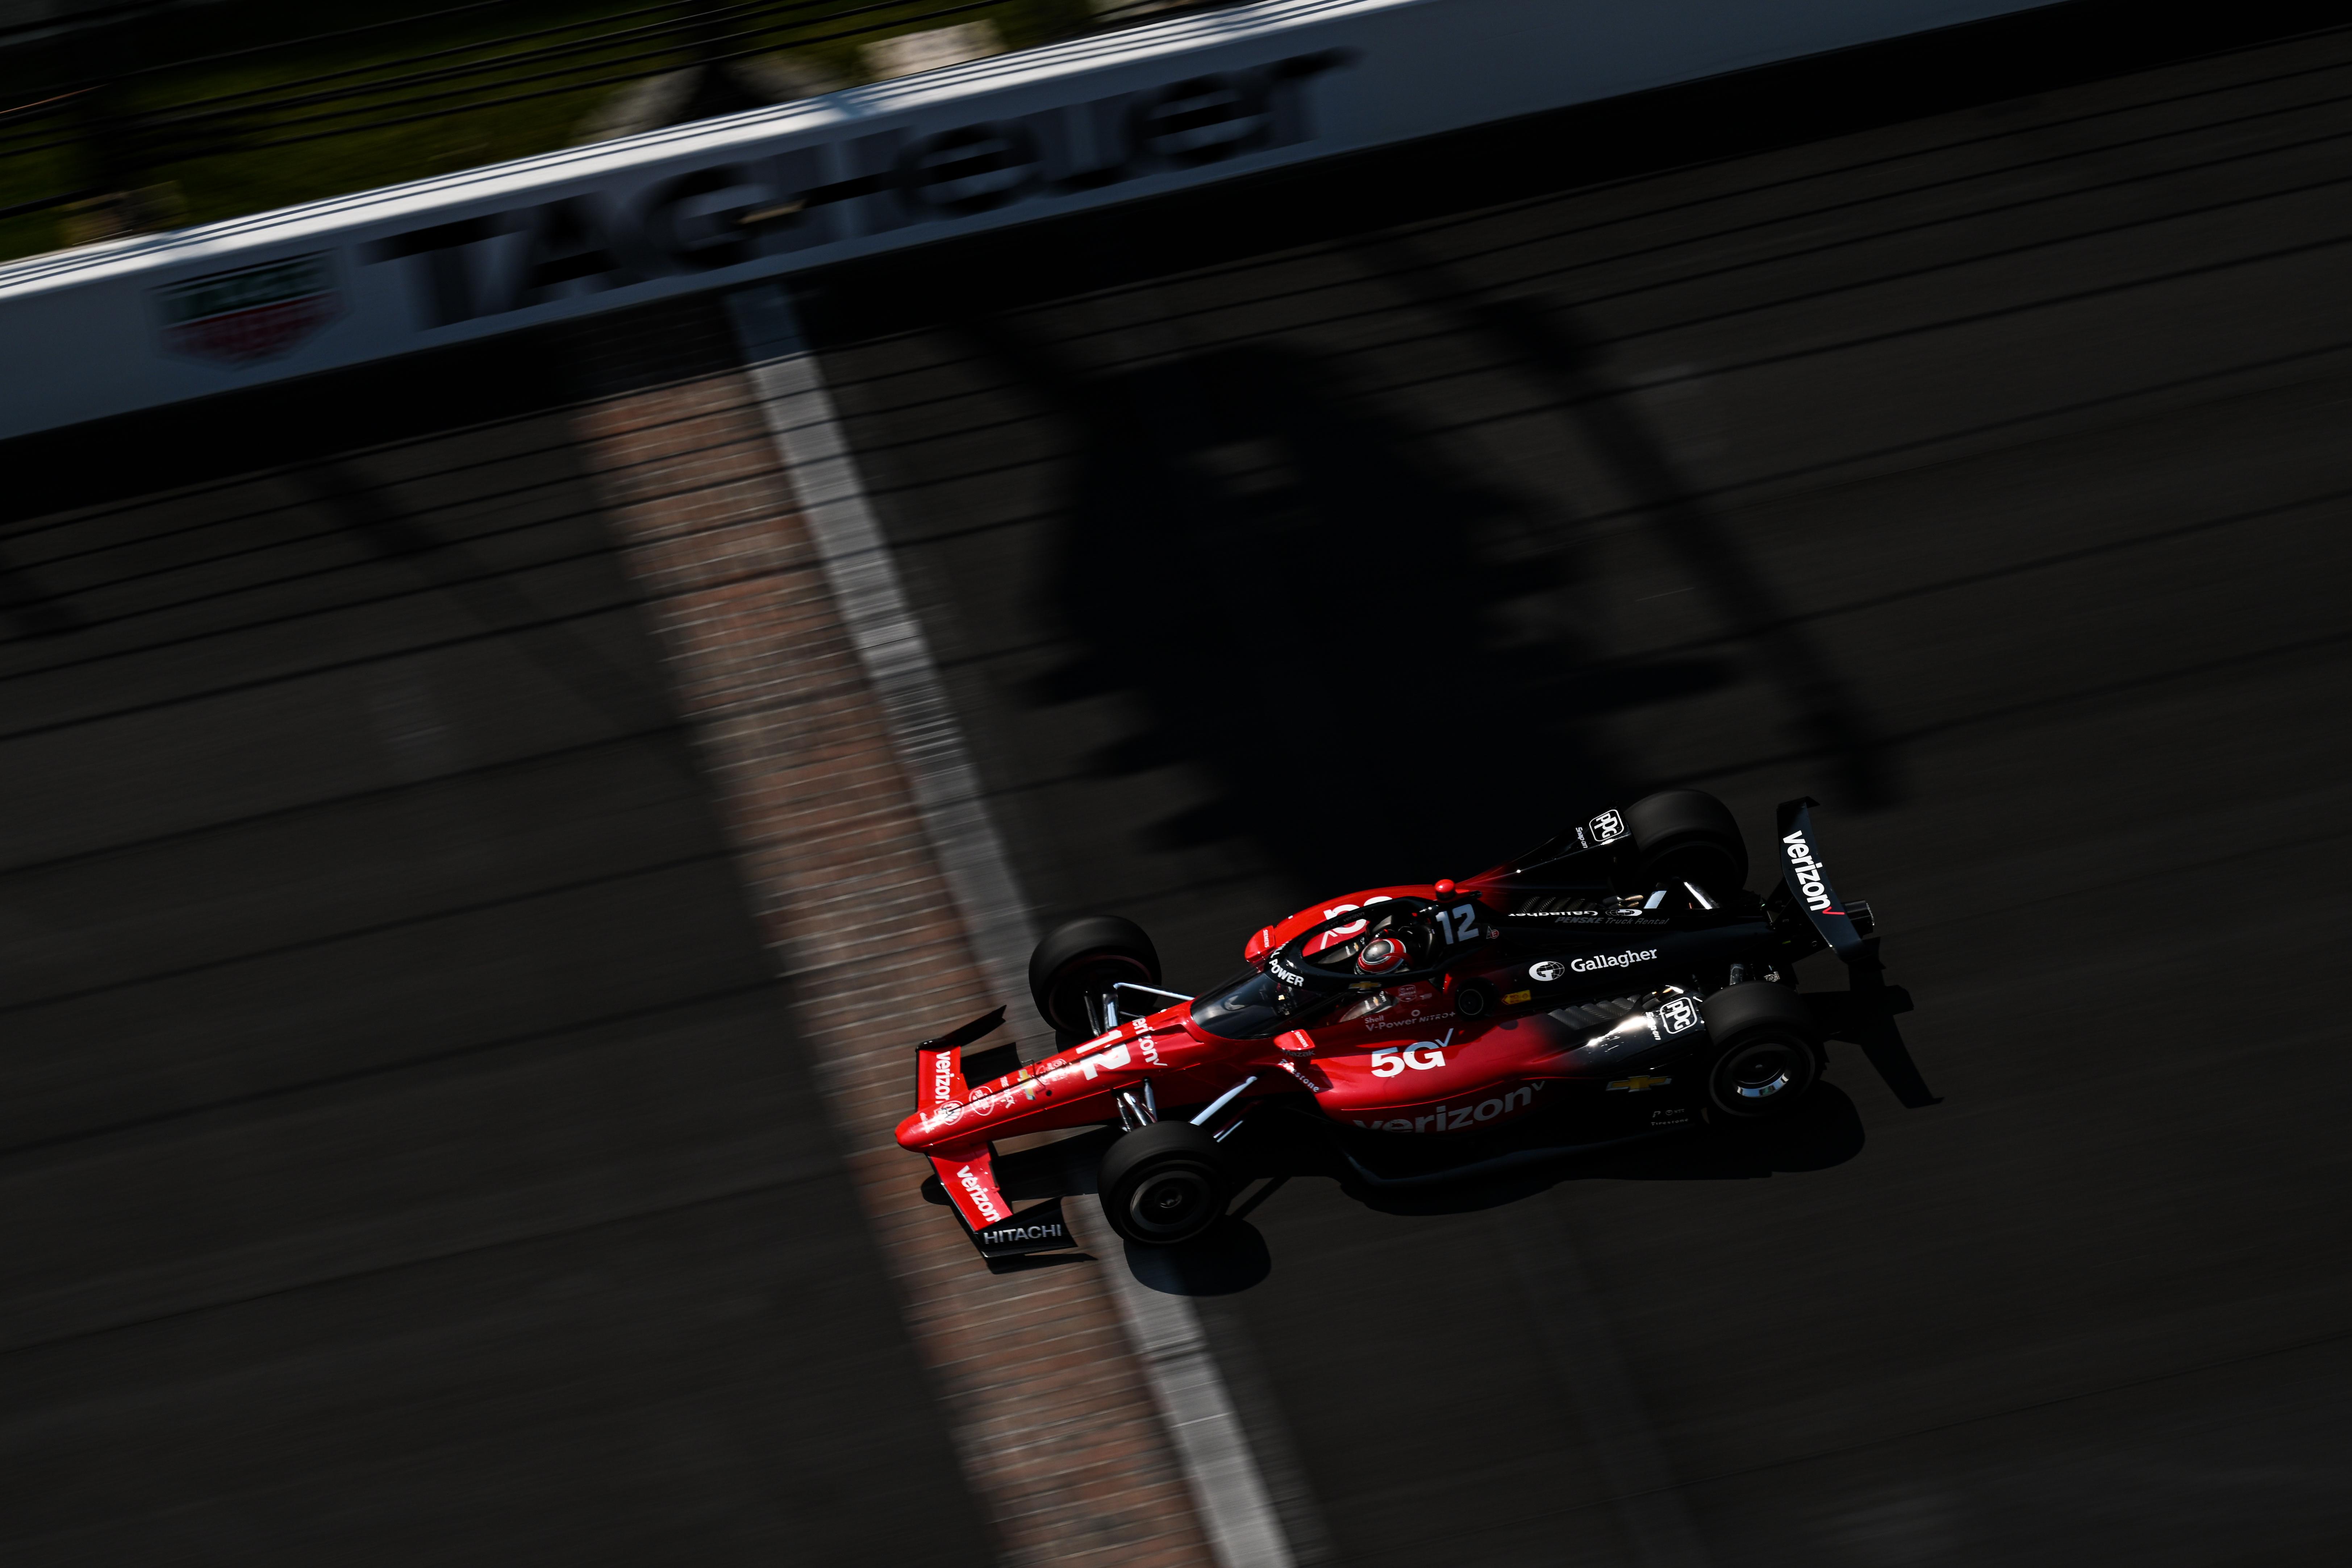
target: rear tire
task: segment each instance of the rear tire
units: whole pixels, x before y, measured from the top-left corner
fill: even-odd
[[[1137,923],[1116,916],[1091,916],[1071,921],[1055,929],[1034,949],[1029,966],[1029,983],[1038,1013],[1060,1033],[1089,1038],[1103,1032],[1099,1018],[1087,1016],[1086,996],[1108,992],[1115,983],[1123,981],[1158,986],[1161,980],[1160,959],[1150,938]]]
[[[1711,1114],[1729,1121],[1752,1121],[1785,1114],[1800,1102],[1819,1080],[1822,1065],[1821,1037],[1802,999],[1787,987],[1764,981],[1731,986],[1705,1000],[1703,1013],[1713,1048],[1706,1070],[1706,1097]]]
[[[1644,876],[1652,887],[1677,888],[1685,880],[1719,895],[1738,890],[1745,887],[1748,868],[1748,849],[1735,817],[1718,798],[1699,790],[1676,790],[1650,795],[1626,809],[1627,823]]]
[[[1186,1121],[1160,1121],[1126,1133],[1114,1142],[1101,1162],[1097,1185],[1105,1215],[1114,1230],[1128,1241],[1149,1247],[1175,1246],[1204,1235],[1223,1219],[1232,1190],[1217,1142],[1205,1130]]]

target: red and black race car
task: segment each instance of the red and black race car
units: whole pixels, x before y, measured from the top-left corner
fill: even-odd
[[[1017,1067],[1008,1047],[988,1054],[1003,1075],[968,1082],[966,1050],[1002,1024],[1003,1008],[919,1047],[918,1108],[897,1129],[900,1145],[930,1159],[946,1197],[988,1258],[1071,1245],[1056,1199],[1016,1214],[1000,1182],[993,1144],[1025,1135],[1096,1125],[1108,1138],[1093,1181],[1109,1222],[1129,1243],[1164,1247],[1195,1238],[1221,1222],[1241,1177],[1225,1140],[1249,1117],[1303,1114],[1336,1142],[1352,1179],[1369,1185],[1441,1180],[1508,1158],[1550,1158],[1710,1121],[1736,1124],[1784,1114],[1811,1090],[1826,1066],[1822,1007],[1793,988],[1795,961],[1827,947],[1848,965],[1853,986],[1908,1006],[1882,979],[1869,906],[1837,895],[1815,847],[1809,799],[1780,805],[1774,851],[1781,874],[1768,897],[1746,891],[1749,856],[1734,817],[1713,795],[1684,789],[1604,811],[1512,861],[1468,879],[1362,889],[1301,910],[1248,938],[1242,974],[1198,996],[1164,990],[1156,950],[1140,928],[1115,916],[1075,920],[1035,949],[1029,975],[1038,1010],[1069,1045],[1045,1059]]]

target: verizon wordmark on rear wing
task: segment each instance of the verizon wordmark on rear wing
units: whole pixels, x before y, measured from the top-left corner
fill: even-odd
[[[1819,803],[1809,797],[1801,797],[1778,806],[1777,822],[1781,869],[1786,885],[1818,932],[1841,960],[1851,963],[1867,960],[1876,952],[1876,939],[1857,927],[1857,914],[1865,927],[1870,923],[1866,906],[1850,904],[1839,898],[1818,851],[1809,810]]]

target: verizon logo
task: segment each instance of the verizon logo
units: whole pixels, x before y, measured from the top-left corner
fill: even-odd
[[[1832,912],[1832,899],[1826,879],[1826,868],[1817,860],[1801,830],[1786,835],[1783,840],[1791,872],[1801,894],[1811,910],[1817,912]]]
[[[992,1224],[1006,1217],[1006,1214],[998,1205],[968,1163],[957,1171],[957,1179],[976,1210],[983,1219]]]

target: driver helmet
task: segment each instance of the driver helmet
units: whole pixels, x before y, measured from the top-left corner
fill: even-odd
[[[1408,955],[1405,945],[1399,938],[1381,934],[1369,941],[1358,955],[1356,965],[1358,972],[1367,975],[1381,975],[1392,973],[1406,966]]]

